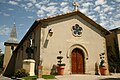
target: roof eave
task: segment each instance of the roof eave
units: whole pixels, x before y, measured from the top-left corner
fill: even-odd
[[[104,32],[105,35],[107,35],[111,33],[111,32],[100,25],[98,24],[94,21],[88,17],[84,14],[82,13],[78,10],[77,11],[69,12],[64,14],[56,15],[58,16],[49,17],[44,19],[38,20],[41,22],[46,22],[53,21],[61,19],[65,17],[68,17],[73,15],[77,15],[77,14],[86,21],[88,22],[92,25],[99,29],[103,32]]]
[[[16,48],[15,50],[16,52],[18,48],[19,50],[19,48],[23,43],[25,41],[26,37],[28,37],[32,30],[36,27],[37,27],[37,26],[39,22],[40,21],[36,20],[35,21],[28,31],[22,39]]]

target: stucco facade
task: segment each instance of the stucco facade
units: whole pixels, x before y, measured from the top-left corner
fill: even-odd
[[[6,68],[9,62],[12,55],[12,51],[11,48],[13,45],[14,49],[16,48],[18,44],[12,43],[5,43],[5,56],[4,57],[3,68]]]
[[[41,31],[42,34],[41,39],[44,39],[41,42],[41,52],[40,52],[43,59],[43,74],[50,74],[52,69],[53,65],[57,65],[57,56],[59,55],[59,51],[62,51],[63,60],[64,61],[62,62],[66,64],[65,69],[65,74],[71,74],[71,54],[73,49],[78,48],[82,50],[84,54],[84,61],[85,73],[95,74],[95,63],[98,62],[98,63],[100,62],[100,58],[99,54],[104,53],[106,54],[106,43],[105,36],[102,32],[86,21],[84,20],[80,17],[76,15],[74,16],[73,16],[62,19],[55,21],[49,22],[47,27],[46,28],[42,28]],[[81,36],[79,37],[75,37],[72,33],[72,26],[76,25],[75,24],[81,25],[79,26],[82,27],[83,30]],[[52,29],[53,31],[53,35],[51,37],[47,36],[49,29]],[[107,58],[105,57],[106,62],[107,62]]]
[[[35,73],[38,74],[38,66],[41,65],[43,66],[42,73],[45,74],[51,74],[52,70],[54,65],[57,65],[57,56],[60,56],[59,51],[62,51],[61,56],[63,56],[63,62],[61,62],[66,64],[65,69],[65,74],[74,74],[72,68],[73,70],[73,63],[71,62],[74,62],[72,58],[73,58],[75,51],[78,50],[77,53],[82,52],[80,53],[82,56],[82,60],[83,74],[95,74],[95,64],[98,63],[99,65],[100,61],[100,54],[102,53],[106,54],[104,55],[104,59],[106,63],[107,70],[107,74],[109,73],[108,68],[107,58],[106,41],[105,36],[110,33],[108,31],[99,25],[83,14],[79,11],[74,11],[69,13],[68,13],[46,18],[44,19],[39,20],[39,19],[34,22],[34,23],[23,38],[15,50],[13,56],[16,55],[15,65],[15,71],[18,69],[22,68],[23,62],[23,60],[28,58],[28,56],[26,52],[27,47],[29,47],[30,43],[30,36],[32,39],[32,47],[34,51],[32,55],[30,56],[36,61],[35,68]],[[75,36],[73,30],[72,31],[74,25],[79,25],[79,28],[77,29],[81,29],[79,36]],[[48,33],[52,32],[53,34],[51,35]],[[77,33],[78,35],[78,32],[74,32]],[[79,62],[81,61],[76,61]]]

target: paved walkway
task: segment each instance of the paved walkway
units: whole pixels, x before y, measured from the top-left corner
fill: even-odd
[[[49,80],[120,80],[120,75],[104,76],[94,75],[62,75],[64,76],[58,75],[60,76],[56,76],[55,75],[56,79],[46,79]],[[2,76],[1,78],[0,76],[0,80],[12,80],[12,79]],[[42,78],[40,79],[36,79],[39,80],[46,80]]]
[[[105,76],[91,75],[64,75],[62,76],[56,76],[57,80],[120,80],[120,76]]]

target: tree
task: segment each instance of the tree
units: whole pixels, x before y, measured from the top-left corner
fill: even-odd
[[[0,68],[3,68],[3,62],[4,54],[1,53],[2,51],[0,48]]]
[[[108,55],[107,56],[108,56],[109,71],[113,73],[120,73],[120,58],[118,56],[119,53],[117,51],[115,51],[115,53],[112,51],[112,47],[110,46],[107,47]],[[117,49],[116,50],[117,50]]]

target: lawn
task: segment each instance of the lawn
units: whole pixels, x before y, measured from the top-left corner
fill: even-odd
[[[42,78],[47,79],[56,79],[55,76],[56,75],[42,75]]]
[[[22,80],[36,80],[37,78],[37,76],[31,76],[27,77],[23,77]]]
[[[42,75],[42,78],[47,79],[56,79],[55,76],[56,75]],[[22,80],[36,80],[37,78],[37,76],[31,76],[27,77],[23,77]]]

